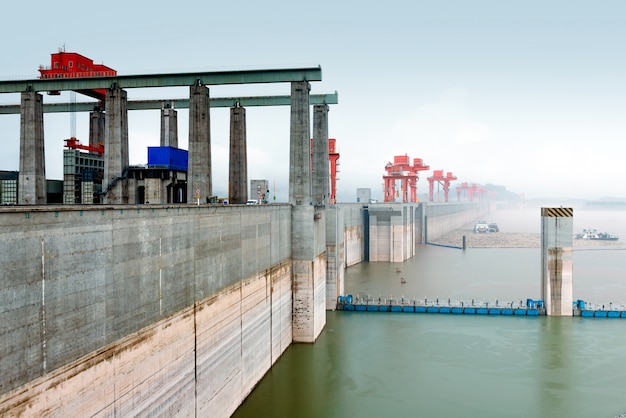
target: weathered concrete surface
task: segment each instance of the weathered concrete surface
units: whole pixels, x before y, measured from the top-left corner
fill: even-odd
[[[170,146],[178,149],[178,135],[177,112],[176,110],[170,107],[163,107],[161,110],[161,114],[160,145],[162,147]]]
[[[230,130],[229,153],[229,198],[231,204],[245,204],[248,199],[247,151],[246,109],[242,107],[237,106],[230,109]]]
[[[573,208],[541,208],[541,215],[542,229],[541,233],[542,267],[542,298],[544,302],[547,315],[558,316],[573,316],[572,306],[573,298],[573,262],[572,258],[573,246]]]
[[[0,208],[0,269],[3,273],[0,294],[0,416],[229,416],[293,341],[314,342],[324,326],[327,301],[337,297],[327,289],[329,282],[342,294],[341,272],[336,278],[328,278],[328,250],[344,241],[344,263],[363,261],[363,204],[353,204],[318,212],[311,206],[302,206],[294,215],[302,220],[294,223],[292,205],[182,206],[177,205],[20,207]],[[323,239],[335,225],[340,225],[334,241]],[[300,259],[293,261],[293,242]],[[313,237],[302,243],[297,237]],[[295,233],[291,225],[301,225]],[[428,220],[436,226],[437,217]]]
[[[20,117],[20,147],[18,203],[22,205],[40,205],[47,203],[46,191],[44,136],[43,105],[43,96],[35,92],[22,92],[21,96]]]
[[[326,310],[334,310],[337,305],[337,297],[345,294],[345,269],[346,265],[345,258],[345,237],[343,232],[345,229],[344,213],[340,205],[334,204],[329,207],[325,212],[326,238]]]
[[[147,206],[3,208],[0,212],[0,268],[3,273],[3,287],[0,293],[0,416],[26,411],[26,416],[54,415],[63,416],[89,416],[92,407],[106,415],[111,411],[125,411],[123,415],[184,416],[189,404],[196,403],[211,411],[210,416],[228,416],[291,342],[291,287],[290,240],[290,207],[286,205],[225,207],[221,206],[179,207]],[[237,344],[226,349],[239,354],[238,367],[229,362],[216,369],[211,365],[221,354],[204,363],[200,355],[197,364],[189,354],[215,350],[193,334],[228,324],[213,322],[215,314],[203,319],[201,308],[206,305],[228,313],[233,303],[237,315],[230,326],[239,327]],[[210,397],[192,376],[209,373],[212,384],[219,384],[214,375],[226,372],[223,367],[240,369],[239,391],[219,391]],[[222,298],[231,293],[237,295],[235,302],[215,303]],[[79,396],[92,396],[99,401],[84,405]],[[89,382],[113,381],[111,386]],[[169,376],[178,367],[180,374]]]
[[[316,211],[312,205],[292,206],[292,244],[291,251],[293,275],[293,342],[315,342],[325,324],[326,298],[325,286],[326,282],[326,245],[325,234],[326,230],[325,217],[326,211]],[[316,220],[316,215],[322,216]]]
[[[355,204],[340,204],[342,215],[343,213],[344,228],[345,264],[348,267],[361,262],[365,259],[364,254],[365,245],[364,238],[364,222],[363,204],[357,203]]]
[[[127,179],[116,180],[116,178],[121,178],[129,165],[128,122],[127,95],[126,91],[122,89],[116,88],[114,89],[108,89],[106,93],[105,106],[106,107],[104,145],[106,150],[104,164],[104,168],[103,189],[111,187],[109,191],[104,197],[104,202],[111,204],[126,204],[129,202],[128,183]]]
[[[424,230],[422,240],[418,239],[418,242],[433,242],[440,237],[452,231],[462,227],[464,225],[475,220],[488,213],[491,209],[489,204],[460,202],[462,203],[447,203],[443,204],[439,203],[421,203],[419,210],[424,219]]]
[[[212,196],[212,178],[211,149],[210,116],[210,105],[209,90],[206,86],[199,85],[190,87],[189,108],[189,135],[188,148],[187,197],[189,203],[195,203],[199,195],[200,202],[204,203],[209,196]]]

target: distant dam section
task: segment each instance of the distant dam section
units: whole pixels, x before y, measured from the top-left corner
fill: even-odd
[[[336,204],[319,210],[295,209],[289,204],[253,205],[153,205],[17,206],[0,208],[0,325],[0,416],[196,416],[229,417],[292,342],[313,342],[325,325],[325,309],[334,309],[339,295],[343,294],[345,267],[365,261],[403,261],[415,255],[415,244],[424,242],[424,233],[443,234],[482,215],[487,207],[475,204]],[[311,248],[326,248],[309,260],[293,260],[293,247],[299,231],[294,231],[294,216],[313,223],[314,237],[324,237],[322,242],[305,243]]]

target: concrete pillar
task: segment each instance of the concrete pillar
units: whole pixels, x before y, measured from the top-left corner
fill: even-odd
[[[303,205],[308,206],[312,204],[311,190],[310,149],[310,127],[309,100],[310,84],[304,80],[304,82],[291,82],[291,109],[290,132],[290,156],[289,201],[292,205]]]
[[[243,107],[237,106],[230,109],[230,143],[229,166],[229,202],[235,204],[244,204],[248,201],[247,170],[246,111]]]
[[[326,223],[326,252],[327,256],[326,277],[326,310],[335,310],[337,303],[337,297],[345,294],[345,238],[344,234],[345,228],[345,213],[341,210],[340,205],[334,204],[324,211]]]
[[[329,204],[330,183],[330,179],[328,139],[328,112],[329,108],[327,104],[314,105],[313,118],[313,147],[312,170],[312,196],[314,204],[320,206],[325,206]]]
[[[209,90],[206,86],[200,85],[195,85],[190,87],[189,111],[189,144],[188,163],[187,190],[188,202],[196,204],[198,195],[201,203],[206,203],[208,197],[212,195],[211,170],[210,115],[210,107]]]
[[[573,316],[573,310],[572,304],[573,300],[573,264],[572,260],[573,242],[573,208],[541,208],[542,224],[542,290],[541,294],[547,315],[560,316]]]
[[[126,177],[129,164],[128,126],[127,91],[117,88],[106,90],[105,106],[106,116],[104,143],[105,151],[104,165],[103,192],[108,191],[104,197],[103,203],[108,204],[128,204],[128,182]]]
[[[177,110],[172,109],[170,105],[165,105],[161,110],[161,123],[160,142],[160,146],[163,147],[169,146],[171,147],[178,148],[177,121]]]
[[[89,145],[93,147],[97,147],[99,143],[105,144],[104,143],[106,120],[105,113],[101,110],[95,110],[90,113],[89,138]]]
[[[326,298],[326,248],[325,225],[321,212],[316,211],[311,201],[310,138],[309,92],[310,88],[309,82],[291,82],[290,157],[289,200],[292,206],[292,235],[291,239],[292,253],[293,296],[292,333],[294,342],[314,342],[321,332],[325,324]]]
[[[35,92],[21,92],[20,123],[20,158],[18,184],[18,205],[39,205],[47,203],[45,169],[45,158],[43,112],[43,100],[42,95]]]

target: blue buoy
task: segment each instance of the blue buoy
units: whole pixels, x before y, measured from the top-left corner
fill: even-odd
[[[427,310],[426,307],[420,306],[416,306],[415,309],[415,313],[426,313]]]
[[[486,308],[479,308],[476,310],[476,314],[481,315],[487,315],[488,313],[488,309]]]
[[[414,307],[412,306],[404,306],[402,310],[404,312],[412,313],[415,312]]]
[[[451,313],[454,314],[463,314],[463,308],[459,307],[454,307],[451,309]]]
[[[526,316],[527,312],[527,310],[525,309],[515,309],[514,311],[514,315]]]
[[[439,311],[440,310],[436,307],[428,307],[427,310],[428,313],[438,313]]]
[[[443,314],[447,314],[451,313],[451,308],[447,307],[442,307],[439,309],[439,313]]]
[[[469,314],[471,315],[476,314],[476,308],[465,308],[464,310],[464,314]]]

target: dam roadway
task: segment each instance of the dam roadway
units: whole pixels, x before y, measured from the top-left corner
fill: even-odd
[[[0,371],[0,416],[230,416],[291,343],[313,343],[325,325],[326,309],[333,309],[343,291],[344,268],[365,261],[403,262],[415,255],[415,245],[442,235],[483,216],[489,209],[478,203],[453,203],[439,204],[392,203],[375,205],[339,204],[314,209],[321,215],[313,217],[314,211],[287,204],[255,205],[180,205],[20,206],[0,208],[0,267],[3,285],[0,294]],[[305,262],[295,256],[299,232],[292,218],[307,217],[320,239],[306,242],[322,255]]]

